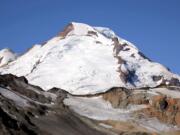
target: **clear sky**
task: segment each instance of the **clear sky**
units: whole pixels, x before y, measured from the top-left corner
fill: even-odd
[[[105,26],[112,29],[121,37],[135,44],[143,53],[154,61],[159,62],[168,67],[174,72],[180,74],[180,0],[0,0],[0,49],[8,47],[15,51],[15,52],[22,53],[32,46],[34,44],[43,42],[54,36],[62,30],[64,26],[73,21],[85,23],[95,26]]]

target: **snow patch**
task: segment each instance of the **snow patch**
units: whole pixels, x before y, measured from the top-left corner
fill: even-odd
[[[150,91],[163,94],[173,98],[180,98],[180,91],[177,91],[165,88],[153,88],[155,89],[150,89]]]
[[[6,89],[2,88],[0,88],[0,94],[1,94],[5,97],[15,102],[18,106],[25,107],[29,106],[27,100],[26,100],[14,93]]]
[[[133,116],[133,112],[136,111],[143,109],[147,107],[146,105],[131,105],[126,109],[113,108],[110,103],[104,100],[101,96],[95,97],[89,97],[91,98],[83,97],[76,97],[70,96],[64,100],[64,104],[68,106],[75,112],[80,115],[91,119],[103,121],[110,120],[125,122],[134,122],[139,125],[151,131],[156,132],[169,131],[173,130],[177,130],[180,128],[175,127],[175,126],[162,123],[155,118],[150,118],[142,117],[138,119],[136,119],[138,118]],[[107,128],[111,128],[111,127],[107,125],[101,124],[103,127]]]
[[[14,61],[16,58],[18,56],[9,49],[2,49],[0,52],[0,67],[5,65],[12,61]]]
[[[145,108],[147,106],[141,105],[143,106],[129,106],[129,108],[127,109],[117,109],[113,108],[111,104],[103,99],[101,96],[97,97],[88,98],[84,97],[75,97],[69,96],[68,98],[64,100],[65,105],[67,105],[73,110],[77,113],[81,115],[92,119],[99,120],[115,120],[126,121],[130,119],[131,119],[130,112],[131,114],[134,110],[135,111]]]

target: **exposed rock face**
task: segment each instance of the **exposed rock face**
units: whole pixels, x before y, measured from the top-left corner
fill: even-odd
[[[128,106],[130,104],[134,104],[138,105],[143,104],[147,104],[149,103],[148,94],[146,93],[135,93],[134,95],[133,90],[131,91],[128,90],[123,88],[113,88],[108,91],[110,92],[105,93],[102,95],[104,99],[110,102],[114,108],[124,108]]]
[[[71,22],[70,24],[65,27],[65,29],[58,35],[64,38],[66,37],[68,33],[74,29],[73,24]]]
[[[155,117],[159,119],[161,121],[165,123],[172,124],[178,126],[180,126],[179,116],[180,108],[180,98],[177,98],[169,97],[165,94],[166,95],[160,94],[160,95],[148,93],[148,90],[144,91],[143,89],[135,90],[130,91],[123,88],[112,88],[109,92],[102,94],[103,98],[111,103],[113,107],[118,108],[125,108],[129,106],[127,105],[133,105],[133,104],[137,105],[141,105],[143,104],[148,106],[148,107],[142,110],[138,111],[138,113],[142,113],[143,112],[147,115],[151,117]],[[168,88],[163,88],[166,89]]]
[[[119,121],[114,122],[106,121],[99,121],[85,118],[69,109],[64,103],[64,99],[68,98],[70,96],[74,96],[70,94],[63,90],[56,88],[51,89],[47,92],[45,92],[40,88],[36,86],[30,85],[25,77],[17,77],[13,75],[10,74],[6,75],[0,75],[0,130],[2,135],[14,134],[43,135],[68,135],[87,135],[91,134],[96,135],[114,135],[114,133],[124,135],[152,135],[151,131],[146,130],[141,127],[130,123],[124,124]],[[150,107],[135,111],[133,115],[138,115],[139,111],[151,117],[156,117],[161,121],[176,125],[179,125],[179,101],[175,99],[170,98],[163,96],[153,96],[146,92],[138,92],[141,90],[134,91],[130,91],[124,88],[111,88],[108,92],[100,94],[94,95],[89,95],[88,98],[92,97],[101,96],[107,101],[111,103],[114,108],[125,108],[131,105],[146,105]],[[104,123],[112,125],[112,128],[102,127],[96,123]]]
[[[21,109],[16,106],[13,102],[9,101],[4,97],[1,94],[0,96],[0,130],[0,134],[4,135],[17,134],[30,134],[34,135],[38,134],[38,132],[40,133],[39,129],[31,122],[30,117],[32,117],[31,114],[30,109],[28,112],[28,109]]]
[[[40,88],[38,88],[38,91],[36,91],[30,90],[34,87],[30,85],[29,86],[27,79],[24,77],[17,77],[11,74],[6,74],[8,75],[1,75],[0,78],[0,86],[3,87],[7,88],[7,87],[14,91],[14,92],[18,92],[18,93],[23,95],[35,101],[37,101],[43,103],[51,103],[52,101],[51,97],[45,97],[44,93],[43,95],[43,90]],[[40,93],[42,94],[39,94]]]
[[[152,105],[146,110],[144,111],[151,116],[157,117],[159,119],[164,122],[169,124],[173,124],[179,126],[180,126],[179,120],[180,104],[180,99],[172,98],[167,97],[163,95],[159,95],[161,96],[154,96],[152,99]]]
[[[67,92],[59,89],[53,89],[48,92],[44,92],[41,88],[28,84],[26,78],[22,77],[17,77],[10,74],[6,75],[0,76],[0,135],[10,135],[14,134],[23,135],[60,135],[58,134],[65,135],[87,135],[91,134],[98,135],[102,135],[107,134],[94,129],[81,120],[62,103],[63,99],[67,96]]]

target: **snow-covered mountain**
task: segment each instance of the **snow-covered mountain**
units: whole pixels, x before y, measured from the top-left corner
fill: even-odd
[[[16,59],[17,57],[17,56],[14,52],[9,49],[5,48],[7,49],[4,49],[0,50],[0,67],[1,67],[8,64],[10,62]]]
[[[159,135],[180,135],[180,77],[172,73],[164,66],[149,59],[142,53],[131,43],[117,36],[113,31],[108,28],[100,27],[93,27],[86,24],[78,23],[70,23],[62,32],[42,45],[35,45],[25,53],[16,59],[16,55],[11,51],[7,49],[0,51],[0,121],[0,134],[4,135],[17,134],[27,135],[31,134],[36,135],[91,135],[143,135],[150,135],[154,134]]]
[[[153,62],[146,57],[131,43],[117,36],[113,31],[108,28],[100,27],[93,27],[86,24],[78,23],[73,22],[66,26],[62,32],[42,45],[35,45],[27,52],[16,60],[1,68],[0,70],[1,74],[11,73],[20,76],[25,76],[31,84],[37,85],[46,90],[56,87],[64,89],[73,94],[81,95],[86,94],[92,94],[106,91],[113,87],[124,87],[128,89],[147,87],[155,87],[159,85],[180,85],[180,77],[172,73],[165,67],[159,63]]]

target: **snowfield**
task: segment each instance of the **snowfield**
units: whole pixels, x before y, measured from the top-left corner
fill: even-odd
[[[14,104],[15,102],[18,106],[25,107],[29,106],[28,101],[18,95],[11,91],[7,89],[1,88],[0,86],[0,94],[9,99],[13,101],[14,101]]]
[[[116,109],[111,106],[111,103],[108,102],[104,100],[101,96],[97,97],[88,98],[84,97],[71,97],[70,95],[70,97],[64,100],[65,105],[67,105],[77,113],[83,116],[85,116],[92,119],[99,120],[113,120],[122,121],[126,121],[131,119],[130,114],[131,113],[134,111],[142,109],[146,107],[145,105],[135,105],[131,106],[127,109]]]
[[[127,109],[113,108],[109,102],[104,100],[101,96],[95,97],[89,97],[91,98],[83,97],[76,97],[70,96],[64,100],[65,105],[68,105],[73,111],[82,116],[101,121],[111,120],[125,122],[134,122],[143,127],[153,132],[160,132],[164,131],[165,132],[173,130],[180,130],[172,125],[169,125],[161,122],[154,117],[155,118],[144,118],[138,119],[132,116],[132,115],[134,112],[135,111],[143,109],[147,107],[146,105],[132,105],[126,108]]]
[[[86,24],[78,23],[71,23],[72,28],[64,37],[59,35],[46,42],[44,45],[35,45],[27,52],[16,60],[10,63],[6,66],[0,69],[1,74],[11,73],[20,76],[25,76],[31,84],[39,86],[46,90],[48,90],[54,87],[60,88],[64,89],[73,94],[80,95],[89,94],[93,94],[103,92],[113,87],[125,87],[129,89],[145,87],[154,87],[160,84],[164,79],[169,80],[172,78],[179,78],[179,76],[173,74],[160,64],[150,61],[146,58],[142,56],[138,49],[131,43],[117,36],[113,31],[108,28],[98,27],[92,27]],[[162,78],[160,80],[156,81],[153,80],[153,76],[159,76]],[[118,43],[115,44],[114,40],[118,40]]]
[[[0,67],[1,67],[16,59],[17,55],[14,53],[9,49],[2,49],[0,52]]]

